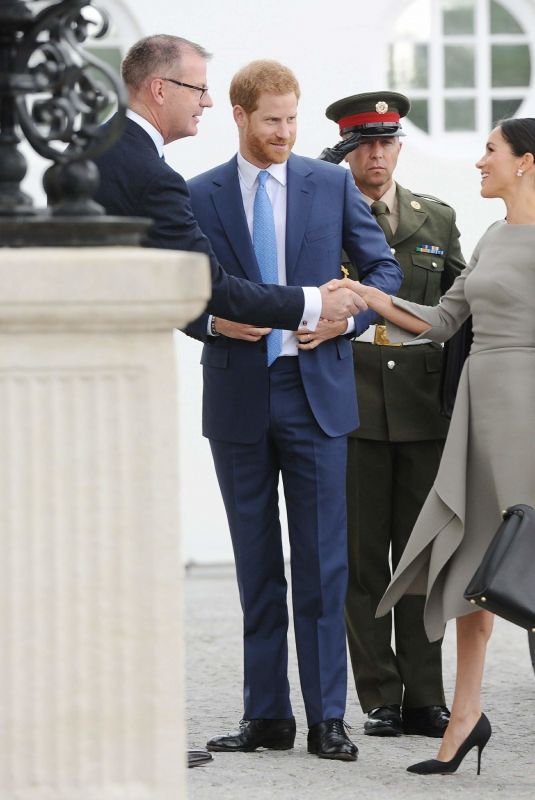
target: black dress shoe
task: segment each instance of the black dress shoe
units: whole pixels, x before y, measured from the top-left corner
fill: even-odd
[[[308,734],[308,752],[316,755],[321,758],[354,761],[357,759],[358,749],[351,741],[347,735],[346,730],[346,725],[343,720],[335,718],[323,721],[310,727]]]
[[[418,735],[436,738],[442,738],[449,722],[450,713],[446,706],[437,705],[433,705],[414,709],[403,710],[403,732],[406,734]]]
[[[187,750],[187,765],[189,768],[199,766],[208,763],[213,760],[213,756],[209,752],[205,750]]]
[[[264,719],[240,720],[240,730],[236,733],[212,738],[207,743],[208,751],[231,752],[251,752],[260,747],[276,750],[286,750],[293,749],[296,731],[295,719]]]
[[[400,709],[400,705],[388,705],[374,709],[368,713],[368,718],[364,724],[364,733],[367,735],[380,736],[398,736],[402,734],[403,730]]]

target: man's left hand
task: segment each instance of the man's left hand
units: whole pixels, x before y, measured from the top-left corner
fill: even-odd
[[[337,321],[332,321],[321,318],[314,332],[306,328],[301,328],[295,332],[298,342],[298,349],[303,350],[310,350],[314,349],[324,341],[344,334],[347,329],[347,321],[343,320]]]

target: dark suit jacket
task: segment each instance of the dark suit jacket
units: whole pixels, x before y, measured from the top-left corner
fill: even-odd
[[[352,434],[356,437],[382,441],[400,442],[445,439],[449,422],[439,411],[439,388],[443,356],[443,348],[435,343],[404,347],[375,346],[365,343],[353,342],[354,360],[361,422],[360,428]],[[434,198],[416,194],[398,185],[399,225],[390,244],[403,270],[404,278],[398,294],[401,298],[427,305],[435,305],[451,285],[465,264],[461,251],[454,210],[448,205]],[[435,246],[444,251],[442,255],[417,251],[423,244]],[[395,364],[393,370],[388,366],[393,360]]]
[[[207,307],[208,312],[230,319],[246,321],[253,324],[267,326],[293,327],[298,325],[302,317],[304,298],[302,290],[298,287],[260,286],[227,275],[218,262],[207,239],[201,231],[192,213],[189,194],[184,179],[159,157],[151,137],[134,121],[127,119],[123,136],[95,160],[100,172],[100,186],[94,199],[111,215],[150,217],[153,221],[143,245],[152,247],[201,252],[209,255],[212,283],[212,297]]]
[[[286,239],[286,271],[288,285],[320,285],[331,279],[340,277],[340,255],[342,245],[359,266],[359,277],[364,282],[395,294],[401,282],[400,269],[366,203],[355,186],[350,171],[321,161],[292,155],[288,161]],[[252,443],[258,441],[268,425],[269,381],[264,341],[254,343],[223,337],[206,337],[206,322],[200,319],[196,335],[206,341],[202,356],[204,368],[203,431],[205,436],[219,441]],[[236,156],[231,161],[197,177],[189,182],[194,213],[202,229],[209,237],[218,258],[229,273],[258,282],[261,278],[247,225],[239,183]],[[312,351],[299,351],[299,365],[308,402],[320,427],[329,436],[344,435],[353,429],[358,422],[350,343],[344,336],[327,341]],[[374,314],[367,311],[355,317],[358,332],[365,330]]]

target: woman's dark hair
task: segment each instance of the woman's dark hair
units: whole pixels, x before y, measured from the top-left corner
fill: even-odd
[[[500,128],[504,138],[509,144],[515,156],[519,157],[529,152],[535,157],[535,118],[510,118],[499,121],[497,124]]]

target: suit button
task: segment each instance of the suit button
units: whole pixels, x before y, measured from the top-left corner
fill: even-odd
[[[433,268],[437,268],[438,264],[437,266],[437,262],[433,261],[432,264],[432,266]]]
[[[388,369],[392,370],[395,368],[396,362],[392,360],[387,361],[387,365]]]
[[[396,249],[392,247],[391,249],[390,247],[391,254],[394,255],[395,255],[396,251]]]

